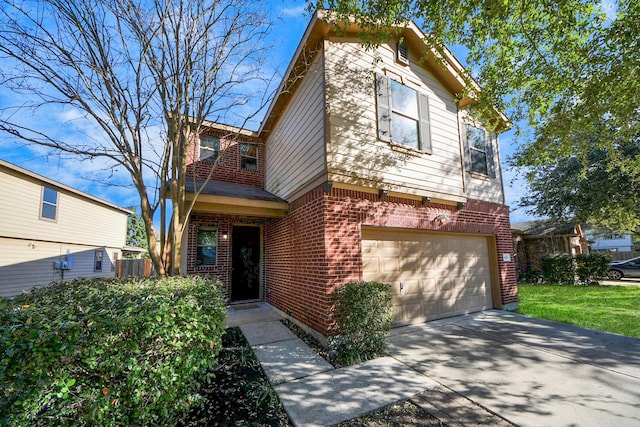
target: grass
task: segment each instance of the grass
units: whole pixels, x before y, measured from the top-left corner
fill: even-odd
[[[518,312],[530,316],[628,336],[640,338],[640,287],[630,286],[583,286],[518,284],[520,302]]]

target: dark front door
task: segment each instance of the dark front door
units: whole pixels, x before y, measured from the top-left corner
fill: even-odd
[[[232,233],[232,288],[231,297],[232,301],[250,300],[259,298],[260,271],[260,227],[250,226],[234,226]]]

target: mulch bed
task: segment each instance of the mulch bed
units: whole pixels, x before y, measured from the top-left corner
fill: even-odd
[[[209,373],[209,377],[202,386],[200,392],[205,398],[204,404],[190,412],[181,425],[190,426],[291,426],[290,421],[261,367],[259,362],[239,328],[227,328],[222,338],[223,348],[219,354],[217,364]]]
[[[404,426],[427,427],[446,427],[447,425],[418,406],[407,400],[393,404],[387,407],[367,415],[362,416],[339,424],[333,427],[400,427]]]

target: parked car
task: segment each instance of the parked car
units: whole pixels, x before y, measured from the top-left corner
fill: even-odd
[[[631,278],[640,277],[640,257],[636,257],[628,260],[612,262],[610,265],[610,269],[608,275],[609,278],[613,280],[618,280],[624,277]]]

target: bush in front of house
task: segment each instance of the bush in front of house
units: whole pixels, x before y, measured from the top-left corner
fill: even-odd
[[[218,281],[198,277],[176,277],[163,279],[149,278],[75,280],[64,284],[54,284],[0,303],[0,350],[3,362],[0,366],[0,424],[20,426],[57,425],[100,425],[104,426],[171,425],[188,409],[199,403],[198,386],[209,368],[215,364],[225,326],[226,312],[224,299]]]
[[[570,284],[575,284],[575,274],[573,258],[570,255],[564,254],[553,255],[540,258],[541,273],[544,283]]]
[[[607,254],[597,253],[590,254],[579,254],[575,256],[576,266],[576,274],[580,283],[585,284],[597,284],[600,279],[606,278],[610,269],[610,264],[612,260],[611,256]]]
[[[393,307],[391,289],[391,285],[375,282],[350,282],[341,287],[337,288],[334,293],[336,319],[338,329],[337,334],[329,338],[329,346],[333,356],[333,363],[339,366],[344,366],[369,360],[383,354],[386,349],[386,343],[385,339],[391,327],[393,320]]]
[[[579,254],[574,257],[564,254],[544,257],[540,259],[541,271],[543,283],[566,284],[575,285],[577,280],[581,284],[597,284],[599,279],[606,278],[610,267],[611,258],[608,254],[593,253],[591,254]]]

